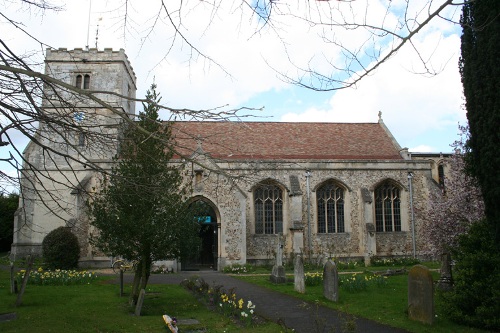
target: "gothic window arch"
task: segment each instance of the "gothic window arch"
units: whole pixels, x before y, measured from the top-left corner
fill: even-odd
[[[379,232],[388,232],[401,231],[401,192],[400,188],[390,181],[385,181],[375,189],[375,209],[376,231]]]
[[[266,182],[258,185],[253,192],[255,220],[255,234],[275,234],[283,232],[283,190],[276,184],[272,182]]]
[[[444,189],[445,183],[445,178],[444,167],[443,163],[440,163],[438,166],[438,181],[440,186]]]
[[[344,205],[345,201],[344,196],[344,189],[336,184],[334,181],[329,181],[322,185],[316,190],[317,212],[317,233],[341,233],[345,232],[344,218],[345,214]]]

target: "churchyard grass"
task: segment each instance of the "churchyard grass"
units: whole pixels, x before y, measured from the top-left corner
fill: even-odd
[[[285,284],[272,284],[268,275],[238,275],[236,278],[302,299],[312,305],[319,304],[351,314],[355,316],[374,320],[378,322],[405,329],[411,332],[424,333],[455,333],[459,332],[478,333],[483,331],[458,325],[448,320],[442,315],[444,309],[437,294],[435,298],[435,321],[432,326],[409,320],[407,313],[407,275],[388,276],[383,283],[379,283],[375,280],[367,281],[367,284],[360,287],[357,280],[346,288],[346,280],[352,280],[353,272],[345,272],[338,277],[342,281],[339,291],[339,302],[335,303],[327,300],[323,295],[322,283],[314,286],[306,286],[305,294],[300,294],[294,291],[293,274],[286,274],[289,281]],[[364,279],[364,274],[361,268],[354,280]],[[370,267],[370,270],[377,271],[387,270],[387,267]],[[438,272],[433,272],[433,277],[436,281],[439,277]],[[368,273],[368,277],[374,276],[372,273]]]
[[[9,270],[0,268],[0,314],[16,313],[17,319],[10,321],[0,322],[0,333],[35,331],[38,333],[53,332],[167,332],[162,317],[163,313],[182,319],[196,318],[201,324],[180,326],[183,331],[201,329],[205,328],[209,332],[251,332],[272,333],[280,331],[280,327],[273,323],[262,323],[255,327],[247,327],[241,323],[237,323],[221,314],[215,311],[209,310],[204,304],[199,302],[191,293],[179,285],[149,285],[140,318],[132,315],[133,311],[128,305],[128,297],[119,297],[119,285],[111,284],[109,277],[98,277],[89,284],[57,286],[51,285],[28,285],[25,292],[22,305],[16,308],[14,304],[17,296],[10,293]],[[129,290],[131,286],[126,286],[125,291]]]

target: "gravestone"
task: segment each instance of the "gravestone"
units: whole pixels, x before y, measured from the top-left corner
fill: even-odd
[[[452,273],[451,268],[451,258],[450,254],[446,253],[441,256],[441,261],[440,278],[437,283],[437,288],[444,291],[448,291],[452,289],[453,285]]]
[[[294,265],[294,290],[300,293],[304,293],[305,291],[305,282],[304,267],[302,257],[301,255],[296,255]]]
[[[171,318],[171,317],[167,315],[163,315],[162,317],[170,332],[175,333],[177,333],[179,329],[178,330],[177,324],[177,320],[175,317]]]
[[[136,306],[135,311],[135,316],[140,316],[141,314],[142,307],[145,295],[145,290],[143,289],[141,289],[139,295]]]
[[[430,272],[427,267],[420,265],[416,265],[410,269],[408,276],[408,313],[409,319],[419,321],[428,324],[432,324],[434,319],[433,285],[433,280]]]
[[[283,249],[283,245],[281,241],[281,236],[282,235],[278,234],[278,238],[276,256],[276,264],[273,266],[272,271],[270,278],[271,282],[280,284],[282,283],[286,283],[286,277],[285,270],[282,264]]]
[[[336,265],[332,260],[328,260],[324,266],[323,275],[323,293],[324,297],[331,301],[338,302],[338,288],[339,284],[338,271]]]

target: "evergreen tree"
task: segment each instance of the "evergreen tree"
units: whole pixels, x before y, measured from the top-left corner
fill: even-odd
[[[470,139],[468,144],[470,151],[467,162],[468,169],[478,180],[482,193],[485,205],[485,213],[498,242],[500,242],[500,156],[499,152],[500,144],[500,132],[499,128],[500,120],[500,67],[498,63],[500,56],[500,0],[481,0],[479,1],[467,1],[463,6],[463,11],[461,21],[463,32],[461,43],[461,54],[460,69],[466,102],[467,115],[470,132]]]
[[[2,193],[0,193],[0,251],[9,251],[13,240],[13,234],[14,214],[18,207],[19,201],[19,194],[13,194],[5,195]]]
[[[91,223],[97,230],[91,241],[93,245],[110,255],[123,257],[129,260],[137,260],[137,264],[132,294],[133,300],[137,300],[139,290],[146,287],[153,261],[178,258],[190,255],[189,251],[197,248],[199,226],[195,221],[194,212],[186,201],[185,190],[182,186],[182,179],[179,168],[170,162],[173,154],[170,149],[172,141],[168,123],[161,123],[158,118],[159,103],[161,99],[156,92],[154,83],[145,96],[149,102],[143,104],[144,112],[139,113],[137,125],[130,127],[125,131],[116,164],[109,178],[103,180],[102,189],[89,204]]]
[[[460,66],[470,132],[466,162],[468,172],[477,178],[484,202],[486,219],[473,223],[467,233],[458,237],[458,245],[451,251],[456,263],[454,271],[455,289],[449,294],[445,295],[446,309],[450,318],[458,322],[495,331],[500,330],[500,322],[498,315],[500,308],[500,285],[499,281],[500,247],[500,174],[499,170],[500,160],[500,132],[498,127],[500,123],[500,67],[498,61],[500,54],[500,1],[496,0],[465,1],[461,21],[463,29]]]

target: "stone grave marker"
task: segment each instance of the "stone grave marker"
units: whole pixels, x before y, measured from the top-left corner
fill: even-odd
[[[282,283],[286,283],[286,277],[285,270],[282,264],[283,249],[283,245],[281,241],[281,236],[282,235],[278,234],[278,238],[276,256],[276,264],[273,266],[272,271],[270,278],[271,282],[280,284]]]
[[[294,269],[294,290],[300,293],[304,293],[305,291],[305,281],[304,268],[302,256],[299,254],[295,256]]]
[[[444,291],[448,291],[452,289],[453,285],[452,273],[451,268],[451,257],[449,253],[446,253],[441,256],[441,261],[440,278],[437,283],[437,288]]]
[[[328,260],[324,266],[323,275],[323,291],[324,297],[331,301],[338,302],[338,292],[339,282],[338,271],[336,265],[332,260]]]
[[[136,306],[135,311],[135,316],[140,316],[141,314],[142,307],[145,295],[145,290],[143,289],[141,289],[139,295]]]
[[[432,324],[434,319],[433,283],[433,280],[430,272],[428,268],[422,265],[416,265],[410,269],[408,276],[408,315],[410,319],[422,322],[428,324]]]

